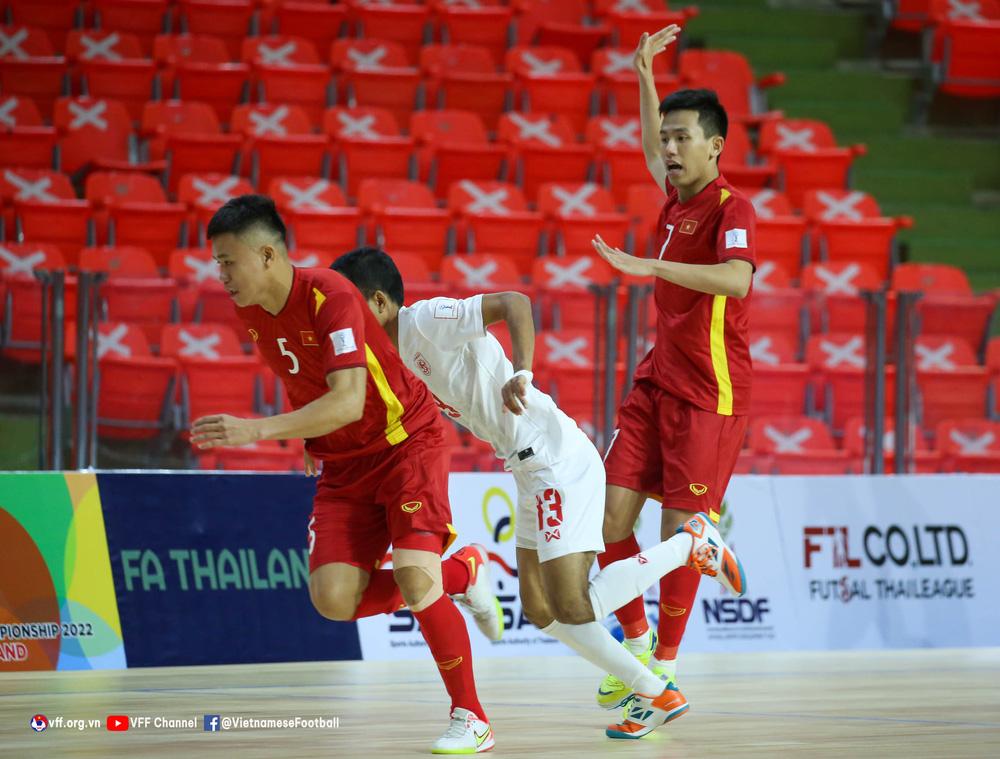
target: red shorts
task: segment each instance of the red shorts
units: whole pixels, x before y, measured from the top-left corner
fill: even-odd
[[[418,434],[380,454],[361,461],[325,463],[317,489],[308,529],[310,572],[326,563],[347,563],[371,572],[381,563],[390,546],[430,550],[443,553],[454,538],[448,494],[449,456],[440,433]]]
[[[720,506],[745,438],[747,427],[747,416],[726,416],[704,410],[647,382],[638,382],[632,388],[618,412],[618,425],[605,459],[606,483],[645,493],[662,500],[664,508],[706,512],[714,519],[718,518]]]

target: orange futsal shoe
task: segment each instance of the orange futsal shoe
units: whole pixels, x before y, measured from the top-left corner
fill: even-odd
[[[500,641],[504,631],[504,618],[502,608],[495,594],[491,578],[489,555],[485,547],[479,544],[471,544],[462,548],[450,557],[467,563],[470,569],[470,582],[465,592],[451,597],[461,606],[470,612],[479,630],[491,641]]]
[[[651,732],[658,727],[683,715],[689,708],[688,702],[672,681],[667,683],[663,693],[654,697],[636,693],[633,700],[626,709],[624,722],[606,727],[606,737],[617,739],[637,739]]]
[[[745,595],[747,586],[745,574],[741,563],[736,555],[726,544],[718,530],[705,513],[698,513],[677,529],[676,533],[688,533],[694,538],[687,566],[692,568],[704,575],[713,577],[729,591],[739,597]]]

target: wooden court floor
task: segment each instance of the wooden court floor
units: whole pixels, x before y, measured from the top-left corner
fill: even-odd
[[[692,655],[683,659],[679,683],[692,705],[689,714],[641,741],[609,741],[602,731],[610,715],[591,703],[600,672],[576,657],[497,659],[476,662],[481,699],[490,713],[498,740],[492,757],[663,757],[891,757],[947,759],[962,757],[1000,757],[1000,649],[934,650],[896,652]],[[398,663],[350,662],[146,669],[111,672],[0,674],[0,757],[197,757],[227,754],[243,759],[262,757],[426,757],[428,746],[446,727],[447,701],[431,662]],[[213,733],[204,731],[202,721],[205,714],[259,718],[339,718],[339,727],[308,729],[242,729]],[[149,728],[110,733],[102,726],[108,715],[197,718],[196,728]],[[31,731],[28,720],[37,712],[53,717],[101,719],[101,729]]]

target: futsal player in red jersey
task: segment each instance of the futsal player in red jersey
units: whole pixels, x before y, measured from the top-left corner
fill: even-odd
[[[211,219],[207,231],[223,282],[266,365],[284,382],[293,411],[255,420],[220,414],[195,420],[191,437],[200,448],[243,445],[260,440],[304,439],[311,458],[324,462],[308,527],[311,599],[317,611],[329,619],[348,620],[410,607],[452,699],[450,727],[432,747],[432,753],[477,753],[494,747],[493,733],[476,693],[469,637],[463,619],[449,595],[460,595],[486,634],[498,640],[502,624],[488,578],[488,559],[480,547],[469,546],[442,562],[441,555],[454,537],[447,489],[448,462],[440,414],[427,388],[407,370],[355,286],[340,274],[326,268],[293,268],[287,255],[285,227],[270,198],[248,194],[228,201]],[[377,569],[391,542],[393,570]]]
[[[721,503],[746,435],[752,369],[749,350],[748,314],[755,259],[755,214],[751,203],[720,174],[718,162],[725,145],[728,117],[713,90],[680,90],[658,102],[651,59],[675,39],[680,30],[673,25],[640,40],[633,60],[640,86],[643,151],[650,174],[667,196],[656,227],[654,258],[639,258],[609,246],[597,235],[593,244],[599,255],[618,270],[631,275],[653,278],[657,318],[655,344],[637,368],[634,384],[618,412],[618,425],[605,458],[607,485],[604,531],[606,551],[597,557],[601,567],[639,552],[633,528],[648,496],[662,500],[661,534],[664,538],[683,529],[716,530]],[[677,652],[695,597],[701,574],[689,564],[661,579],[658,636],[650,632],[641,597],[615,612],[624,630],[626,647],[669,684],[674,682]],[[676,689],[669,705],[631,691],[610,675],[599,686],[597,701],[608,709],[631,702],[624,723],[608,729],[610,737],[636,738],[675,715],[680,694]],[[737,593],[745,593],[745,578],[739,577]]]

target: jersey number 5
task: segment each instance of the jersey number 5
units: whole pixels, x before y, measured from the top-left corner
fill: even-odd
[[[285,344],[288,339],[286,338],[277,338],[277,343],[281,354],[290,358],[292,365],[288,373],[293,375],[299,373],[299,362],[295,354],[286,348]]]

